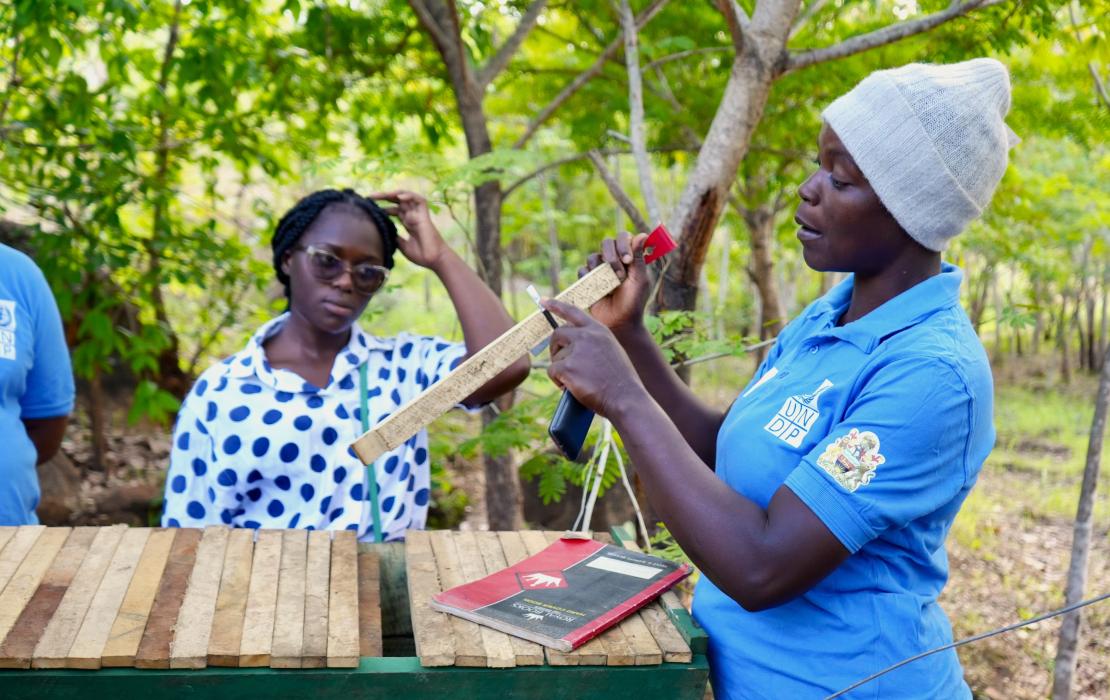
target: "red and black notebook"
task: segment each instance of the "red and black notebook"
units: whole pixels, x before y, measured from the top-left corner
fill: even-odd
[[[565,538],[558,540],[539,553],[479,580],[450,589],[434,596],[430,605],[434,608],[563,651],[571,651],[643,606],[691,573],[688,565],[590,540]]]

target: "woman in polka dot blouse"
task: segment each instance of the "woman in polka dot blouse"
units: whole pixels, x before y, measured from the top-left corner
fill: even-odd
[[[363,539],[374,539],[367,470],[348,447],[362,432],[364,424],[372,426],[459,364],[514,323],[496,297],[442,238],[432,222],[423,196],[404,191],[377,193],[365,198],[349,190],[322,190],[304,198],[280,220],[272,240],[274,267],[289,300],[289,311],[261,326],[242,350],[205,371],[188,395],[178,416],[166,483],[163,525],[196,527],[213,524],[258,528],[352,529]],[[362,330],[356,322],[374,293],[384,284],[397,249],[411,262],[434,271],[445,287],[461,323],[465,344],[404,332],[392,337],[377,337]],[[427,432],[422,431],[374,463],[383,540],[402,539],[406,528],[424,528],[429,501],[430,479]],[[513,389],[528,375],[528,359],[523,358],[463,401],[466,407],[478,407]],[[409,235],[400,237],[389,216],[398,217]],[[382,209],[373,200],[392,203]],[[366,404],[359,391],[366,385]]]

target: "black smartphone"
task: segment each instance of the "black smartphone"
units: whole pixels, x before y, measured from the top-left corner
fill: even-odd
[[[555,444],[567,459],[574,461],[578,458],[594,417],[594,412],[582,405],[569,391],[564,390],[551,421],[548,432]]]

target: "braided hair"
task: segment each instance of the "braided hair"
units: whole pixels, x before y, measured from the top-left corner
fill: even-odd
[[[297,242],[325,208],[334,204],[346,204],[354,207],[366,214],[383,238],[384,266],[392,270],[394,254],[397,248],[397,230],[392,220],[373,200],[361,196],[349,188],[344,190],[328,189],[317,191],[301,199],[280,219],[272,237],[273,265],[278,279],[285,288],[285,297],[290,297],[290,278],[282,269],[284,255],[295,246]]]

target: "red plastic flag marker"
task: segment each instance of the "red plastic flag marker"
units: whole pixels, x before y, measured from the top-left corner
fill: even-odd
[[[649,235],[645,243],[645,263],[651,263],[675,249],[678,246],[669,233],[664,224],[660,223]]]

